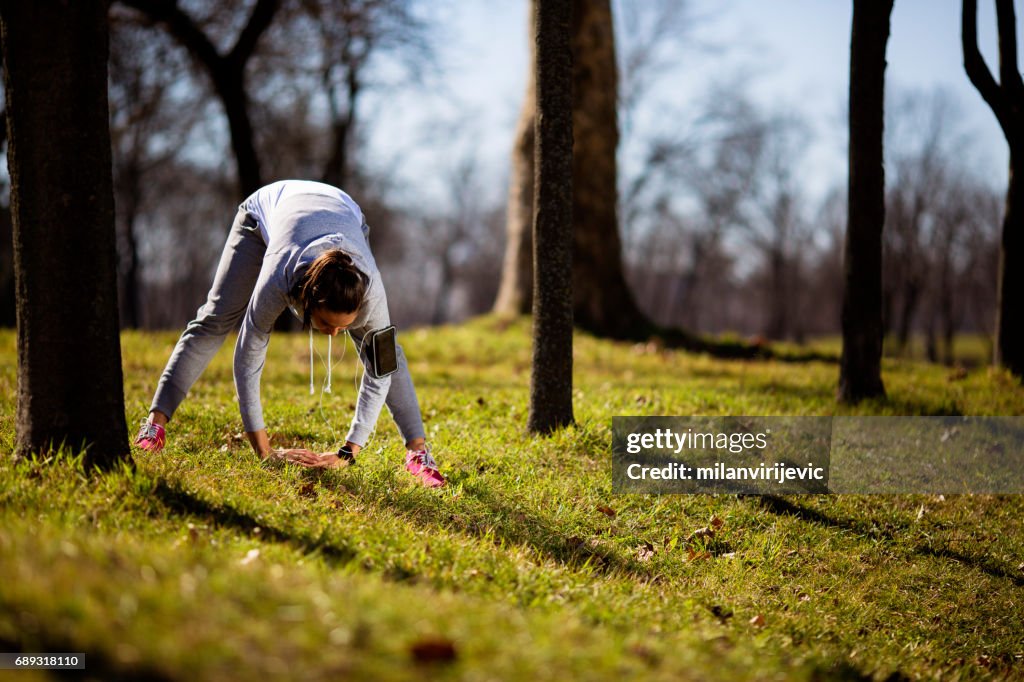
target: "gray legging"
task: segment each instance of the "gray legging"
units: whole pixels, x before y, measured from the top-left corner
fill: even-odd
[[[261,269],[266,247],[255,220],[245,209],[240,208],[231,227],[206,303],[198,309],[196,318],[189,323],[178,341],[160,379],[150,410],[162,412],[170,419],[190,389],[222,345],[226,336],[236,328],[247,308]]]

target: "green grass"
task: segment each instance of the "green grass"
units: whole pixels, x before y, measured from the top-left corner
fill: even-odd
[[[169,427],[169,446],[161,455],[138,455],[135,470],[84,476],[71,456],[23,462],[0,456],[0,651],[84,651],[93,675],[189,679],[501,679],[971,679],[1024,677],[1024,500],[1019,496],[812,496],[769,499],[728,496],[616,496],[610,492],[610,428],[612,415],[1024,414],[1024,387],[1004,373],[983,367],[964,373],[907,360],[885,360],[884,376],[890,399],[841,409],[833,401],[837,367],[829,363],[735,362],[577,336],[574,371],[576,425],[545,439],[525,435],[530,355],[527,320],[508,325],[484,317],[465,325],[402,334],[434,451],[451,482],[439,492],[420,488],[401,468],[402,446],[386,412],[355,468],[317,472],[257,460],[243,439],[231,379],[229,347],[217,356]],[[308,396],[307,337],[275,335],[263,379],[265,416],[277,444],[334,448],[347,429],[355,396],[352,349],[336,368],[332,395]],[[176,335],[127,333],[122,339],[129,423],[142,417]],[[10,453],[14,442],[14,334],[0,331],[0,452]],[[716,520],[723,523],[715,537],[687,542],[692,532]]]

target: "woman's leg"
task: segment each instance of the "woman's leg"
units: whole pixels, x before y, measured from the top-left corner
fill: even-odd
[[[266,248],[254,218],[240,208],[229,234],[206,303],[198,309],[196,319],[189,323],[178,341],[161,377],[150,410],[150,420],[161,425],[170,419],[192,386],[221,346],[227,334],[235,329],[249,302],[261,268]]]

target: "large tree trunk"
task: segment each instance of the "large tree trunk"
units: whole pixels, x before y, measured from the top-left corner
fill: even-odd
[[[537,89],[534,237],[533,360],[528,427],[533,432],[546,433],[573,422],[572,400],[573,330],[572,285],[572,164],[573,142],[572,97],[572,54],[569,37],[572,0],[537,0],[535,26],[535,62]]]
[[[638,308],[624,277],[617,211],[617,150],[619,137],[617,118],[617,70],[610,0],[572,0],[571,46],[573,55],[572,101],[574,142],[573,157],[573,301],[575,321],[580,327],[599,335],[615,338],[645,336],[651,325]],[[529,175],[533,165],[531,143],[533,83],[531,78],[517,132],[509,197],[506,252],[502,280],[494,311],[503,314],[518,314],[530,310],[531,293],[529,284],[532,279],[527,211],[531,201]]]
[[[530,54],[531,66],[527,78],[527,88],[517,126],[512,154],[512,163],[506,219],[506,243],[502,274],[499,289],[493,311],[499,315],[512,316],[529,313],[532,309],[533,287],[532,247],[534,162],[536,90],[534,69],[532,65],[535,59],[534,48],[531,40]],[[534,30],[534,16],[536,0],[531,1],[531,37]]]
[[[125,417],[117,314],[115,233],[107,97],[107,4],[102,0],[79,0],[69,3],[56,0],[3,0],[0,5],[4,47],[4,62],[15,253],[18,365],[17,450],[21,454],[44,452],[63,445],[76,450],[86,448],[86,465],[107,467],[128,456],[129,448]]]
[[[574,316],[577,325],[595,334],[615,338],[631,338],[650,324],[638,309],[624,277],[617,211],[618,77],[610,0],[573,0],[572,32],[573,72],[573,233],[574,237],[573,268]]]
[[[884,89],[887,44],[892,0],[854,0],[851,41],[849,115],[849,163],[848,220],[845,251],[842,326],[843,345],[841,358],[838,397],[845,402],[857,402],[868,397],[885,396],[881,374],[882,338],[882,233],[885,217],[883,151]]]

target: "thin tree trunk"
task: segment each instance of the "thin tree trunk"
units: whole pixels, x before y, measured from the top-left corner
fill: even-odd
[[[883,151],[884,89],[887,44],[892,0],[854,0],[851,39],[849,117],[849,163],[848,220],[845,255],[842,324],[843,345],[841,358],[838,396],[841,401],[852,402],[885,394],[881,373],[882,339],[882,234],[885,217]]]
[[[84,453],[87,467],[108,467],[129,456],[129,444],[125,419],[117,302],[115,233],[107,91],[107,3],[102,0],[79,0],[75,2],[2,0],[0,7],[4,48],[4,64],[15,255],[18,363],[17,452],[22,455],[45,452],[63,445]]]
[[[535,27],[537,100],[535,157],[536,161],[534,227],[533,363],[528,427],[531,432],[547,433],[573,422],[572,397],[573,331],[572,284],[572,155],[573,151],[572,86],[572,53],[570,45],[571,0],[537,0]]]

